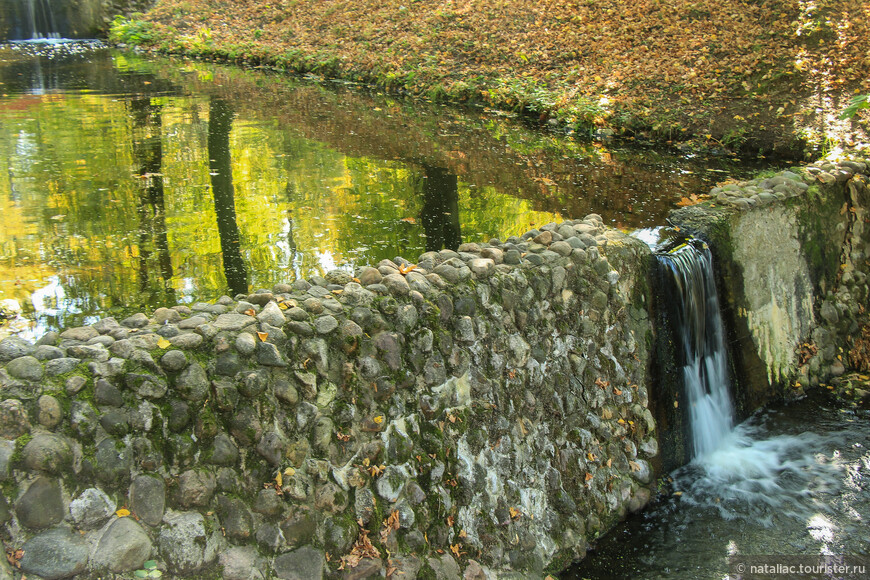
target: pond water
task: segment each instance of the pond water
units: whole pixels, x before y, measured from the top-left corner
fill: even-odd
[[[551,221],[598,212],[609,225],[629,229],[663,224],[668,210],[685,197],[705,192],[716,182],[757,170],[758,166],[607,146],[529,127],[509,116],[480,109],[458,110],[416,100],[400,100],[348,85],[193,62],[141,58],[88,43],[24,43],[0,47],[0,299],[8,309],[20,308],[20,316],[0,327],[0,336],[15,332],[32,339],[50,329],[86,323],[107,314],[119,316],[164,305],[205,300],[324,273],[335,267],[350,269],[400,255],[414,260],[422,251],[520,234]]]

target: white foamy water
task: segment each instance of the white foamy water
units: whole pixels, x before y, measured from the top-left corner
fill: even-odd
[[[661,265],[666,267],[678,303],[674,323],[678,336],[685,392],[689,406],[689,420],[694,458],[707,454],[718,448],[731,432],[734,424],[734,412],[729,389],[730,381],[727,364],[727,350],[712,266],[712,259],[707,245],[700,242],[689,242],[659,257]]]
[[[826,508],[822,497],[838,492],[842,484],[842,467],[834,456],[824,454],[841,443],[837,434],[819,435],[808,432],[797,435],[767,436],[763,429],[751,420],[738,426],[722,440],[717,448],[696,458],[688,465],[673,473],[675,489],[682,492],[682,501],[690,504],[715,508],[724,519],[751,518],[763,525],[771,525],[775,515],[805,519]]]
[[[679,306],[674,324],[679,338],[685,392],[689,406],[689,420],[693,454],[692,463],[674,472],[675,487],[687,503],[716,509],[726,519],[745,517],[756,519],[763,525],[770,525],[775,514],[806,518],[821,509],[817,498],[820,493],[836,491],[841,484],[841,467],[820,452],[836,444],[835,435],[821,436],[809,432],[796,435],[767,436],[764,427],[750,420],[734,428],[734,412],[731,399],[726,346],[709,249],[701,242],[691,241],[658,258],[660,263],[667,268]]]

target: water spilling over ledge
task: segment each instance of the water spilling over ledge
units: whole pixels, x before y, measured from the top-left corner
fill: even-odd
[[[670,323],[674,329],[674,337],[678,340],[676,364],[682,369],[685,402],[688,406],[692,458],[696,460],[716,451],[734,427],[734,414],[731,397],[725,334],[721,319],[720,308],[709,248],[700,240],[689,240],[665,253],[655,255],[667,281],[662,291],[668,298]]]
[[[853,563],[866,564],[857,554],[864,554],[862,539],[852,542],[870,513],[870,501],[860,493],[869,483],[865,467],[870,461],[867,412],[843,415],[826,408],[823,400],[757,413],[734,429],[735,417],[730,390],[729,356],[709,247],[701,240],[679,237],[672,231],[642,231],[638,237],[656,249],[661,292],[671,333],[659,334],[660,350],[672,354],[679,391],[670,417],[682,417],[672,425],[683,425],[684,445],[666,445],[666,464],[690,463],[673,471],[650,510],[611,531],[592,554],[565,574],[564,578],[667,577],[682,578],[717,577],[745,570],[738,566],[758,554],[771,554],[769,562],[788,562],[787,554],[814,554],[799,561],[811,565],[825,564],[827,558],[853,557]],[[667,441],[679,440],[679,435],[662,430]],[[809,414],[819,414],[826,419],[807,420]],[[672,456],[684,448],[687,455]]]
[[[104,36],[107,25],[115,15],[144,9],[152,3],[147,0],[123,0],[119,2],[103,0],[0,0],[0,42],[55,42],[73,39],[92,39]]]
[[[730,389],[729,363],[711,255],[707,244],[691,238],[667,252],[655,255],[668,281],[663,291],[673,297],[670,321],[680,342],[678,364],[683,368],[683,390],[688,408],[688,421],[692,452],[691,462],[674,473],[674,488],[688,505],[714,508],[726,519],[745,517],[769,526],[772,522],[772,508],[783,514],[805,519],[818,509],[818,494],[838,491],[842,475],[838,465],[819,460],[816,455],[822,449],[844,444],[846,440],[833,434],[824,437],[807,431],[794,436],[763,437],[763,430],[753,419],[735,427],[735,416]]]

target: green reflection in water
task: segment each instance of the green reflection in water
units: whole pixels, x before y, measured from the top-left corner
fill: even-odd
[[[558,212],[534,212],[533,202],[501,194],[492,186],[472,186],[447,168],[368,155],[348,155],[263,112],[257,115],[221,96],[168,90],[159,79],[141,74],[133,81],[113,69],[106,53],[89,56],[90,76],[123,77],[99,80],[93,92],[24,86],[0,98],[0,208],[0,298],[15,300],[24,310],[22,318],[0,332],[19,331],[32,338],[49,329],[85,322],[104,313],[118,316],[168,304],[213,298],[223,293],[265,287],[341,267],[349,268],[400,255],[413,258],[429,248],[520,233],[531,224],[558,220]]]

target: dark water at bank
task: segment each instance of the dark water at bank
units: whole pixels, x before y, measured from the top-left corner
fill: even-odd
[[[705,476],[698,466],[690,464],[674,474],[672,483],[664,486],[658,500],[644,512],[633,516],[599,540],[586,559],[560,577],[564,579],[659,578],[737,578],[736,566],[747,555],[799,556],[850,555],[866,559],[870,553],[870,423],[870,414],[840,410],[819,399],[806,399],[796,403],[759,412],[735,430],[744,440],[743,452],[766,454],[767,477],[756,473],[755,478],[769,487],[764,492],[770,501],[761,501],[758,493],[736,498],[722,483]],[[741,475],[731,470],[731,479]]]
[[[47,329],[84,323],[100,315],[114,315],[258,288],[401,255],[413,259],[423,251],[518,234],[557,219],[599,213],[609,225],[631,228],[662,224],[668,210],[683,198],[707,190],[714,182],[756,169],[722,160],[706,160],[615,148],[530,129],[508,117],[481,110],[459,111],[423,102],[399,100],[334,83],[304,82],[261,72],[178,61],[147,60],[86,45],[18,45],[0,49],[0,298],[21,306],[21,317],[1,331],[36,337]]]

